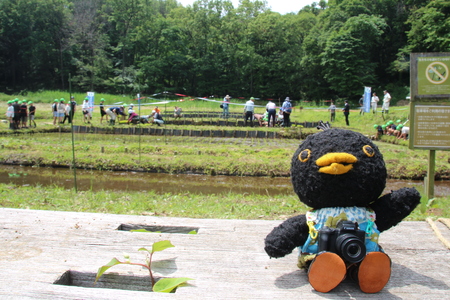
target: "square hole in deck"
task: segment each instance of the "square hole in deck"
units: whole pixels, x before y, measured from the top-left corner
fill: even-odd
[[[193,232],[198,233],[199,227],[176,226],[157,226],[153,225],[135,224],[122,224],[116,229],[119,230],[124,231],[141,230],[145,230],[151,232],[172,233],[188,234]]]
[[[103,274],[98,281],[94,284],[96,273],[68,270],[61,275],[53,284],[82,287],[99,288],[119,289],[126,290],[152,292],[152,287],[151,285],[150,276],[142,276],[122,275],[111,273]],[[157,280],[161,278],[154,278]]]

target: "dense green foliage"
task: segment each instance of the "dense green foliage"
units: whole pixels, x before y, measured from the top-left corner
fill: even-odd
[[[10,93],[23,93],[44,89],[68,90],[70,74],[73,91],[124,94],[148,94],[165,91],[201,96],[230,94],[236,97],[291,97],[295,99],[312,100],[339,98],[358,99],[365,86],[371,86],[376,90],[389,89],[394,100],[404,99],[409,91],[409,52],[445,52],[450,50],[450,1],[404,0],[334,0],[314,2],[295,14],[280,15],[268,9],[265,1],[242,0],[237,8],[228,0],[200,0],[185,8],[174,0],[1,0],[0,7],[0,89]]]

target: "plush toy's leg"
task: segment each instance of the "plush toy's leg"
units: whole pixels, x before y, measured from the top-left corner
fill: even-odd
[[[316,257],[312,262],[309,268],[308,273],[308,278],[311,285],[315,290],[321,292],[325,293],[330,291],[340,284],[345,277],[346,273],[346,266],[344,262],[337,254],[329,252],[325,252],[316,256]]]
[[[363,292],[368,293],[375,293],[381,291],[390,279],[391,271],[391,261],[388,255],[384,253],[380,252],[370,252],[364,259],[361,263],[359,267],[358,274],[358,279],[360,288]]]

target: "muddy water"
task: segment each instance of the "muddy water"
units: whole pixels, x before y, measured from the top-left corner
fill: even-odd
[[[76,170],[77,186],[78,191],[89,190],[98,191],[103,190],[148,191],[153,190],[158,193],[181,193],[224,194],[231,192],[238,193],[262,194],[270,196],[288,194],[293,194],[292,186],[289,178],[242,177],[197,175],[191,174],[176,175],[152,173],[98,171]],[[0,182],[25,186],[30,185],[53,186],[59,186],[69,189],[74,188],[74,171],[67,169],[41,168],[10,166],[0,166]],[[384,193],[404,187],[416,187],[419,191],[423,192],[423,181],[388,180]],[[435,196],[450,196],[450,181],[436,181],[435,186]]]

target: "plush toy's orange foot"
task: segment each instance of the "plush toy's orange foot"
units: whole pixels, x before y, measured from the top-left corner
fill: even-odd
[[[344,262],[337,254],[329,252],[318,254],[312,262],[309,268],[308,273],[308,278],[311,285],[315,290],[321,292],[325,293],[330,291],[340,284],[345,277],[346,273],[346,266]]]
[[[380,252],[370,252],[364,259],[361,263],[359,267],[358,274],[358,279],[360,288],[363,292],[368,293],[375,293],[381,291],[390,279],[391,271],[391,261],[388,255],[384,253]]]

